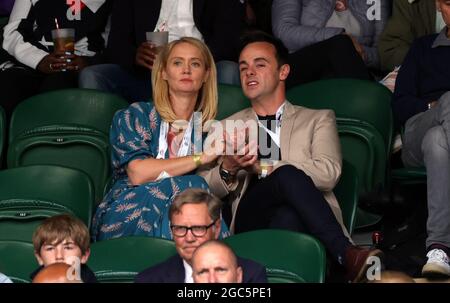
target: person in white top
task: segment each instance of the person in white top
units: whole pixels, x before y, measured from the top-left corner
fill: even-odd
[[[146,41],[146,32],[169,31],[169,42],[185,37],[192,37],[202,40],[211,50],[217,67],[219,83],[235,84],[239,85],[239,77],[237,61],[239,48],[239,36],[246,25],[245,20],[245,1],[235,0],[156,0],[152,1],[128,0],[115,0],[111,21],[111,29],[108,41],[105,64],[89,67],[81,73],[79,85],[83,88],[97,89],[118,94],[132,102],[148,100],[151,96],[150,76],[155,56],[155,50],[150,43]]]
[[[78,87],[78,72],[90,64],[95,64],[99,59],[105,47],[103,36],[110,12],[111,0],[83,0],[83,5],[77,5],[65,0],[16,0],[7,25],[4,27],[2,48],[10,55],[9,60],[0,64],[0,90],[2,94],[0,104],[5,110],[7,117],[9,117],[17,104],[23,100],[38,93],[59,89]],[[74,40],[65,42],[64,49],[55,47],[52,38],[52,30],[59,28],[69,28],[74,30]]]

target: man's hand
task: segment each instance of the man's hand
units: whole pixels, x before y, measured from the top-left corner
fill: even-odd
[[[347,34],[348,36],[351,40],[353,44],[355,49],[364,61],[365,61],[366,57],[365,50],[364,52],[364,47],[358,42],[356,38],[352,36]]]
[[[151,43],[147,42],[143,42],[138,48],[136,54],[135,61],[137,65],[142,66],[146,68],[151,70],[153,66],[154,61],[156,57],[156,49]]]
[[[252,141],[244,146],[240,153],[233,155],[227,155],[223,156],[222,167],[231,173],[236,174],[239,169],[245,169],[251,172],[254,172],[254,167],[253,167],[258,160],[257,147],[256,143]]]

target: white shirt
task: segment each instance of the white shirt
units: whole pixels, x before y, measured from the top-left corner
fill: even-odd
[[[440,11],[436,10],[436,27],[435,32],[438,33],[446,26],[446,24],[442,16],[442,13]]]
[[[202,35],[195,25],[193,14],[193,0],[162,0],[161,11],[154,31],[169,31],[169,42],[180,39],[182,37],[194,37],[203,41]]]
[[[185,283],[194,283],[192,275],[193,271],[191,266],[183,259],[183,263],[185,270]]]

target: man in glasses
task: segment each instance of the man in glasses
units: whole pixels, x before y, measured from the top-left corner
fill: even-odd
[[[194,251],[202,244],[210,240],[218,239],[220,233],[221,219],[221,210],[222,202],[217,198],[204,190],[192,188],[183,192],[175,198],[170,208],[169,213],[171,224],[171,229],[178,254],[155,266],[147,269],[137,275],[134,282],[141,283],[193,283],[191,262]],[[266,271],[264,267],[256,262],[238,257],[238,264],[243,270],[243,283],[263,283],[267,282]]]

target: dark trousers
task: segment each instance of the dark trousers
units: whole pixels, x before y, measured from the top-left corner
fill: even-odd
[[[286,165],[277,169],[267,177],[253,182],[240,201],[236,214],[235,227],[235,232],[239,233],[259,229],[271,228],[292,230],[311,234],[321,241],[330,253],[341,263],[345,255],[345,251],[351,243],[343,233],[342,228],[336,219],[328,203],[324,198],[322,193],[315,186],[311,178],[302,171],[290,165]]]
[[[289,63],[291,67],[290,73],[286,82],[287,88],[313,81],[328,78],[353,78],[365,80],[372,80],[370,73],[361,57],[356,51],[350,38],[345,35],[339,35],[314,44],[301,49],[289,55]]]
[[[8,120],[9,120],[14,109],[20,102],[27,98],[37,94],[53,90],[68,88],[78,87],[78,73],[74,72],[61,72],[47,75],[27,67],[15,68],[0,71],[0,105],[4,108]]]

